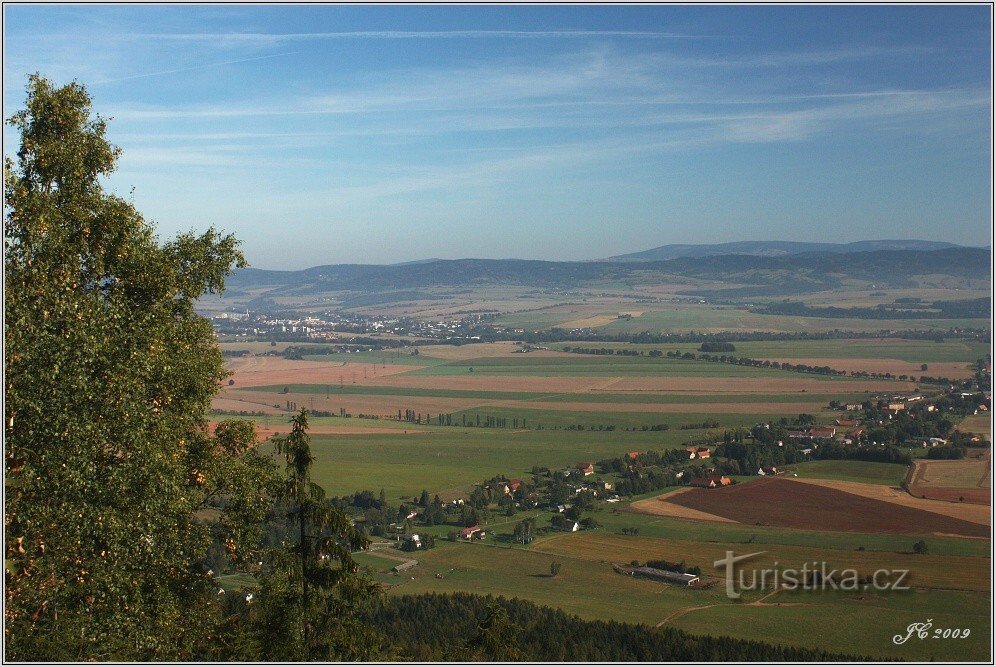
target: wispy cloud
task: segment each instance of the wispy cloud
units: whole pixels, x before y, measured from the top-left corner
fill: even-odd
[[[281,53],[237,59],[206,63],[185,67],[131,75],[105,79],[95,81],[90,85],[98,85],[138,79],[181,73],[209,68],[271,59],[295,54],[296,52]]]

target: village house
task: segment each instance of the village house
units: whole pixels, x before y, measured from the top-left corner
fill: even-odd
[[[689,459],[694,459],[698,458],[701,459],[710,458],[711,454],[711,450],[709,448],[701,447],[687,447],[685,448],[689,455]]]
[[[635,452],[629,452],[627,455],[630,460],[635,460],[640,454],[640,452],[639,452],[633,451]]]
[[[585,476],[593,474],[595,470],[593,463],[578,463],[577,467]]]
[[[862,405],[857,403],[849,403],[844,406],[847,411],[859,411],[862,409]]]
[[[459,537],[466,540],[479,539],[483,539],[485,536],[485,532],[478,525],[464,528],[459,531]]]
[[[809,435],[813,438],[833,438],[837,432],[834,426],[827,426],[825,427],[819,427],[810,429]]]
[[[580,525],[578,521],[567,520],[561,523],[556,523],[552,524],[553,530],[568,532],[578,532],[580,528]]]
[[[716,488],[720,486],[729,486],[733,481],[728,477],[715,474],[711,474],[704,477],[694,478],[688,483],[692,486],[704,488]]]
[[[893,411],[898,412],[905,410],[905,403],[901,402],[892,402],[888,404],[888,409]]]

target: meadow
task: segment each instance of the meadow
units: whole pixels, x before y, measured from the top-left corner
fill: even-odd
[[[823,461],[812,461],[793,465],[786,468],[786,472],[790,474],[794,473],[801,478],[809,478],[851,481],[872,484],[881,484],[891,486],[899,486],[907,474],[908,466],[899,464],[868,462],[848,460],[825,460]]]
[[[392,595],[426,592],[471,592],[520,597],[588,618],[678,627],[695,633],[722,634],[889,659],[984,659],[989,618],[984,604],[990,583],[990,540],[917,533],[850,532],[695,520],[631,512],[631,502],[659,495],[659,491],[600,508],[592,514],[599,527],[578,533],[551,533],[549,510],[521,511],[510,517],[493,514],[482,523],[490,535],[483,543],[455,544],[445,539],[453,525],[417,526],[418,533],[435,536],[437,548],[408,555],[383,545],[357,559]],[[839,416],[828,403],[865,401],[876,391],[904,391],[914,386],[906,382],[827,377],[663,357],[565,354],[556,342],[530,353],[515,353],[511,343],[421,347],[419,356],[397,351],[304,356],[303,361],[253,359],[222,393],[234,405],[267,407],[280,414],[259,418],[263,437],[287,430],[288,404],[322,410],[381,415],[380,419],[312,417],[313,479],[333,495],[349,495],[358,490],[384,491],[390,502],[409,501],[424,489],[446,501],[468,495],[476,483],[496,475],[529,479],[533,465],[555,469],[640,451],[674,448],[734,428],[808,412],[823,424]],[[749,592],[737,603],[727,599],[713,562],[727,552],[765,552],[756,562],[786,567],[816,560],[866,573],[881,568],[910,568],[914,591],[844,595],[832,593]],[[736,355],[787,360],[823,360],[831,367],[888,362],[896,369],[967,366],[979,357],[980,345],[963,341],[833,340],[736,343]],[[907,466],[855,461],[814,461],[787,467],[799,479],[861,484],[882,489],[899,487]],[[657,558],[701,566],[707,585],[689,589],[616,574],[610,564]],[[970,627],[970,639],[892,644],[892,636],[928,615],[938,627]],[[511,539],[516,522],[535,517],[539,529],[534,543],[522,547]],[[570,343],[579,346],[697,351],[698,344],[652,345]],[[420,564],[396,576],[389,569],[402,558],[415,558]],[[412,409],[430,423],[396,421],[398,410]],[[478,419],[506,419],[507,428],[477,427]],[[926,555],[911,553],[920,539],[929,547]],[[437,414],[449,414],[453,426],[438,425]],[[971,418],[962,427],[982,427],[982,418]],[[715,428],[681,428],[705,422],[717,424]],[[553,562],[562,564],[558,576],[549,576]],[[751,487],[754,478],[745,477],[738,486]]]

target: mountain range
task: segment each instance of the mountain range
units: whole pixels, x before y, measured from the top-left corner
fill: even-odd
[[[677,244],[665,245],[643,251],[609,257],[604,261],[621,262],[646,261],[660,261],[686,257],[699,257],[725,255],[784,256],[811,252],[844,253],[884,250],[934,250],[959,247],[955,244],[937,241],[909,240],[868,240],[846,243],[796,242],[790,241],[746,241],[699,245]]]
[[[227,283],[232,292],[266,289],[267,296],[305,296],[326,292],[366,293],[439,287],[460,288],[508,285],[549,289],[572,289],[580,287],[623,286],[669,283],[700,283],[682,293],[728,298],[786,295],[833,289],[849,281],[864,281],[882,287],[916,287],[915,276],[931,276],[930,280],[950,279],[988,282],[990,271],[990,249],[947,245],[939,249],[803,250],[789,255],[785,246],[755,247],[759,254],[710,254],[698,246],[689,246],[701,254],[662,260],[619,259],[581,262],[559,262],[511,259],[477,259],[437,260],[389,265],[340,264],[314,267],[298,271],[236,270]],[[723,286],[700,285],[712,281],[728,284]]]

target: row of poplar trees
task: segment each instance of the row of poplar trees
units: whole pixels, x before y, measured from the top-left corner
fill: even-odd
[[[76,82],[59,88],[38,75],[29,78],[26,107],[6,121],[21,135],[16,159],[5,159],[5,555],[5,660],[15,661],[363,660],[383,655],[375,637],[354,619],[356,606],[373,594],[373,585],[358,574],[350,553],[364,541],[310,479],[311,462],[305,410],[293,419],[291,434],[277,444],[284,468],[259,449],[252,422],[228,420],[211,431],[205,417],[214,393],[226,374],[210,323],[193,312],[196,298],[220,291],[231,268],[246,265],[235,238],[213,230],[161,242],[131,202],[106,191],[101,182],[112,172],[120,152],[105,139],[106,122],[93,113],[88,92]],[[207,552],[220,539],[232,563],[257,573],[253,595],[220,595],[218,580],[204,564]],[[273,506],[288,508],[289,538],[276,548],[261,548],[262,527]]]

